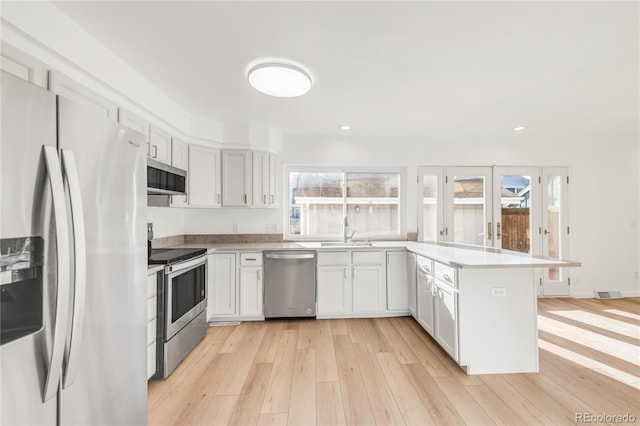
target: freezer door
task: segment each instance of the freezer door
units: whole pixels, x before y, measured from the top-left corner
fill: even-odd
[[[56,132],[55,96],[49,92],[1,71],[1,84],[0,195],[0,235],[2,260],[0,290],[0,393],[0,424],[56,424],[56,404],[55,391],[60,368],[50,370],[52,339],[57,291],[56,244],[55,225],[52,210],[52,196],[43,145],[52,148],[55,156]],[[53,397],[42,403],[48,373],[52,373],[50,384],[54,391]],[[61,183],[61,176],[57,176],[59,187]]]
[[[146,424],[146,398],[147,394],[146,365],[146,301],[146,263],[147,253],[146,230],[146,183],[145,140],[143,135],[136,133],[80,107],[65,98],[58,97],[58,118],[59,146],[63,156],[72,152],[77,172],[84,220],[86,253],[76,253],[76,259],[83,258],[86,263],[86,287],[83,318],[74,318],[74,322],[82,320],[82,336],[73,336],[69,341],[80,345],[79,349],[68,348],[67,354],[77,353],[79,357],[66,360],[77,365],[65,365],[65,371],[75,370],[75,378],[66,382],[60,396],[60,424]],[[76,290],[84,283],[78,282],[73,286]]]

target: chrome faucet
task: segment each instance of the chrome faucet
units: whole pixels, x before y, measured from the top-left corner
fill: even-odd
[[[346,243],[350,240],[351,240],[354,234],[355,234],[355,230],[352,232],[350,236],[348,236],[347,230],[349,225],[347,216],[345,214],[343,221],[343,242]]]

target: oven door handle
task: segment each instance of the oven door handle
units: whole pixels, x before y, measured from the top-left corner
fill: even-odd
[[[207,259],[206,255],[204,255],[193,259],[173,265],[167,266],[165,268],[165,273],[168,275],[173,275],[179,272],[184,272],[185,270],[192,269],[206,263]]]

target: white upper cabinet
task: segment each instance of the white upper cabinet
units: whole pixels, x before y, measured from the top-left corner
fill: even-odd
[[[145,135],[147,142],[149,139],[149,129],[150,125],[149,122],[139,117],[133,113],[121,107],[118,110],[118,122],[123,125],[127,127],[140,133]],[[147,156],[149,156],[149,147],[147,147]]]
[[[270,202],[269,185],[270,170],[269,167],[269,153],[258,151],[252,151],[252,174],[253,188],[252,207],[268,207]]]
[[[189,162],[189,146],[186,142],[174,137],[171,144],[171,166],[187,171],[187,187],[190,176],[188,160]],[[182,207],[187,205],[188,201],[188,192],[187,195],[175,195],[171,197],[171,205],[173,206]]]
[[[221,203],[221,180],[220,157],[220,150],[200,145],[190,144],[188,148],[188,190],[187,195],[189,206],[198,207],[220,207]]]
[[[149,142],[150,146],[149,157],[150,158],[168,165],[171,165],[171,144],[172,138],[169,133],[153,125],[150,126]]]
[[[58,71],[49,70],[49,89],[55,93],[71,100],[91,111],[115,121],[116,121],[118,108],[115,103],[102,96]]]
[[[276,195],[277,191],[277,157],[274,153],[269,153],[269,195],[268,202],[270,207],[275,207],[277,204],[277,199]]]
[[[251,151],[245,150],[222,150],[222,206],[244,207],[248,206],[252,199],[252,158]]]
[[[0,48],[0,69],[41,87],[46,87],[46,80],[44,76],[43,66],[42,62],[31,56],[26,54],[12,46],[3,42]]]

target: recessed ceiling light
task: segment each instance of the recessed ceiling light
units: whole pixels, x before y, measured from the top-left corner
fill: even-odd
[[[274,63],[272,62],[259,64],[251,68],[248,73],[248,80],[251,86],[262,93],[272,96],[279,97],[295,97],[300,96],[308,92],[311,87],[311,79],[307,72],[297,66],[285,63]]]
[[[524,131],[527,127],[525,126],[519,125],[521,126],[517,126],[513,128],[513,131],[518,132]]]
[[[338,127],[342,130],[349,130],[353,127],[351,125],[347,124],[343,124]]]

